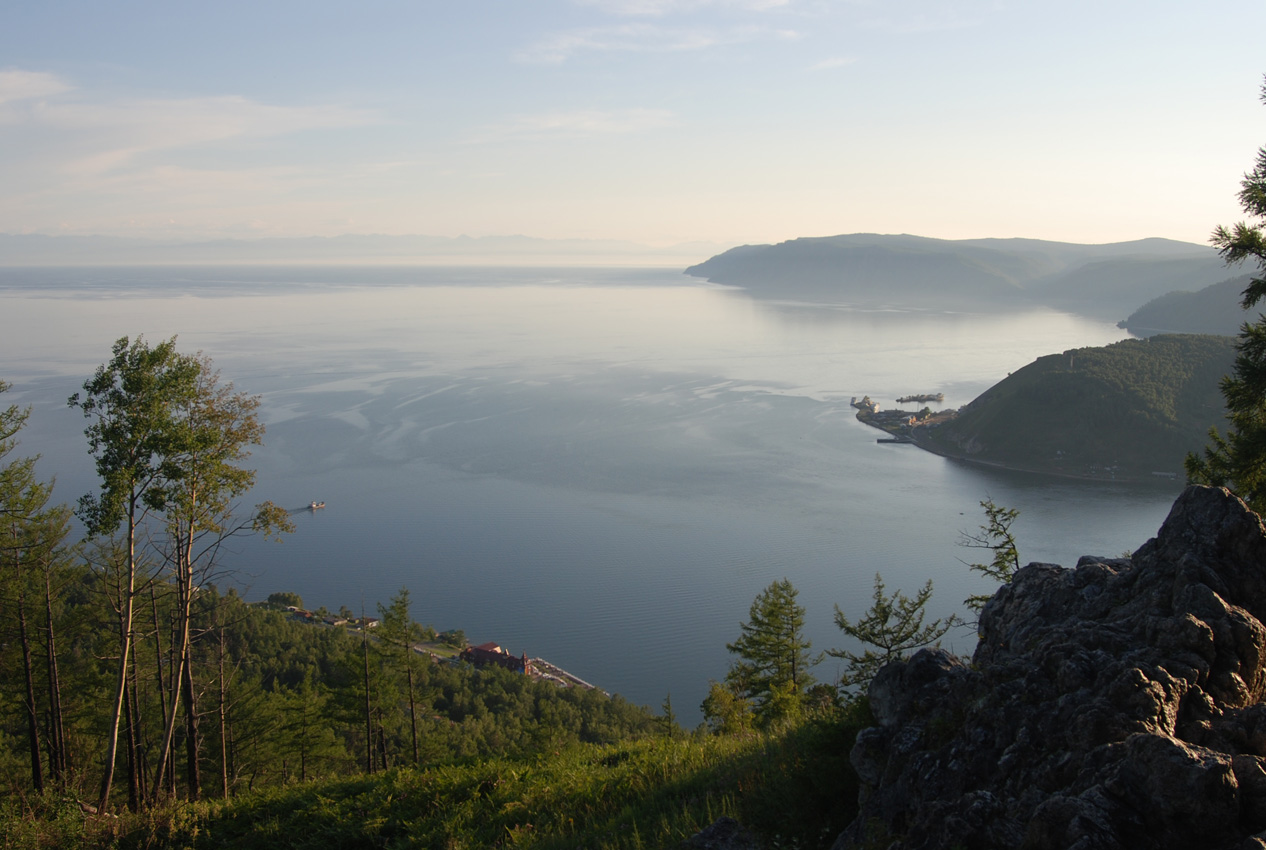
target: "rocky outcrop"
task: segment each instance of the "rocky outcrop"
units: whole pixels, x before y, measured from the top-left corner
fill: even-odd
[[[834,847],[884,847],[896,850],[971,848],[1118,850],[1145,848],[1266,848],[1266,534],[1261,519],[1226,490],[1190,486],[1175,503],[1158,535],[1128,559],[1082,558],[1074,569],[1030,563],[984,607],[980,620],[980,643],[970,664],[936,648],[883,668],[868,691],[877,726],[859,734],[851,759],[864,784],[860,815]]]
[[[761,850],[761,845],[754,835],[732,818],[725,815],[681,844],[684,850]]]

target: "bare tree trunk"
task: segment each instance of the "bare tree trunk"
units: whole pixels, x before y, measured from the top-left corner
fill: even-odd
[[[124,576],[119,578],[119,604],[120,654],[106,747],[104,768],[98,801],[98,811],[103,813],[108,810],[110,794],[117,755],[119,727],[123,716],[129,657],[131,650],[133,603],[136,572],[135,549],[135,535],[138,494],[133,490],[128,505],[128,550]]]
[[[188,692],[189,674],[188,668],[192,593],[192,566],[191,562],[192,530],[191,524],[187,532],[182,526],[175,535],[175,551],[172,556],[175,563],[178,603],[176,618],[176,633],[172,647],[174,667],[172,678],[172,702],[165,712],[163,737],[160,746],[159,774],[155,782],[156,791],[161,784],[171,751],[175,732],[177,708],[183,693],[186,715],[186,726],[190,733],[185,745],[194,756],[190,761],[190,799],[196,799],[197,792],[196,739],[196,717],[191,719],[189,713],[193,698]]]
[[[34,789],[38,792],[44,791],[44,781],[38,717],[32,659],[26,617],[25,593],[20,567],[20,554],[15,559],[15,576],[17,593],[19,629],[25,684],[25,707],[28,724],[28,741],[32,782]],[[16,539],[16,525],[13,532]]]
[[[131,724],[134,732],[133,741],[129,748],[129,758],[134,762],[138,798],[142,807],[147,797],[147,788],[146,779],[148,772],[144,734],[143,714],[141,710],[140,695],[139,652],[133,651],[129,689],[130,697]],[[132,645],[137,646],[136,635],[132,635]]]
[[[378,738],[381,769],[385,772],[389,769],[389,763],[385,730],[382,720],[382,715],[380,711],[379,715]]]
[[[222,799],[228,799],[229,795],[226,736],[226,713],[227,691],[224,662],[225,658],[225,638],[223,624],[219,626],[219,650],[218,657],[219,689],[217,710],[219,727],[220,765],[220,790]]]
[[[47,677],[49,704],[49,732],[50,772],[57,783],[63,785],[69,769],[69,756],[67,752],[60,694],[60,680],[57,660],[50,571],[45,569],[45,607],[46,625],[45,642]]]
[[[128,806],[133,811],[139,811],[140,803],[136,768],[135,721],[133,702],[130,698],[131,686],[125,674],[124,710],[125,720],[125,733],[128,779]]]
[[[199,798],[201,791],[201,779],[199,761],[199,721],[196,705],[196,698],[192,678],[190,651],[188,644],[186,644],[182,675],[183,679],[184,709],[186,725],[186,746],[188,799],[193,802]]]
[[[155,678],[159,696],[161,714],[165,719],[167,715],[168,685],[164,682],[163,669],[163,653],[161,639],[161,626],[156,597],[157,593],[155,583],[150,583],[150,592],[151,612],[154,634],[155,658]],[[170,775],[169,759],[165,758],[160,747],[158,770],[154,780],[154,792],[156,796],[163,785],[163,781],[165,772]]]
[[[413,763],[415,767],[419,764],[419,752],[416,715],[415,693],[411,653],[413,648],[408,647],[407,651],[410,655],[406,656],[409,693],[410,725],[411,725]]]
[[[301,718],[300,743],[300,782],[306,781],[306,764],[308,740],[308,704],[306,699],[303,699],[301,709],[302,713]]]
[[[236,768],[236,756],[235,743],[233,737],[233,727],[226,713],[225,717],[228,760],[228,774],[231,780],[235,781],[237,777]]]
[[[365,722],[366,726],[366,772],[372,774],[374,770],[373,760],[374,740],[371,711],[370,682],[370,674],[368,650],[368,637],[362,608],[362,643],[364,667]]]
[[[179,688],[180,678],[177,671],[178,665],[176,654],[178,642],[177,614],[173,611],[168,611],[169,642],[167,652],[167,664],[169,672],[167,678],[167,700],[173,711],[179,700]],[[173,743],[167,747],[167,756],[163,766],[166,773],[167,793],[172,800],[177,799],[177,776],[175,747]],[[166,728],[167,715],[164,714],[164,733]]]

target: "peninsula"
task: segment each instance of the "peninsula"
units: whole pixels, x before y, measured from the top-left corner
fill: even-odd
[[[1119,480],[1180,479],[1186,453],[1199,451],[1206,444],[1209,428],[1225,426],[1219,380],[1233,368],[1235,338],[1210,335],[1160,335],[1141,340],[1127,340],[1103,347],[1083,348],[1045,356],[1020,369],[957,411],[886,411],[868,397],[854,403],[859,421],[887,432],[886,442],[908,442],[942,456],[1011,469],[1087,479]]]
[[[1253,275],[1241,275],[1203,288],[1198,291],[1181,291],[1171,292],[1145,303],[1117,324],[1139,337],[1167,333],[1213,334],[1235,336],[1248,317],[1241,304],[1244,291],[1250,284]]]

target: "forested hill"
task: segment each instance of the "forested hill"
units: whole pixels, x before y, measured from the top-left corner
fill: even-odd
[[[1237,335],[1242,323],[1256,319],[1257,311],[1245,311],[1241,304],[1243,293],[1253,275],[1243,275],[1208,286],[1196,292],[1188,291],[1172,292],[1149,301],[1131,314],[1120,325],[1139,336],[1161,333],[1183,333]]]
[[[1224,425],[1219,379],[1233,369],[1235,339],[1223,336],[1163,335],[1141,340],[1127,340],[1104,347],[1077,349],[1042,357],[1009,376],[963,408],[955,420],[933,428],[915,429],[919,444],[939,453],[1029,470],[1103,478],[1140,478],[1159,472],[1181,476],[1185,454],[1203,448],[1209,427]]]
[[[1018,239],[943,240],[907,235],[854,234],[793,240],[773,245],[750,245],[738,247],[684,270],[689,275],[743,288],[756,297],[776,299],[935,309],[999,309],[1043,305],[1116,322],[1150,299],[1175,290],[1194,290],[1226,278],[1226,268],[1216,252],[1205,246],[1160,239],[1093,245]]]

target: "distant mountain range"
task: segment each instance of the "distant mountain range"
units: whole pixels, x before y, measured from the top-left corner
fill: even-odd
[[[740,288],[759,299],[933,310],[999,310],[1046,306],[1114,322],[1130,315],[1123,325],[1136,332],[1235,333],[1244,316],[1227,283],[1224,289],[1203,291],[1191,301],[1178,298],[1177,291],[1189,293],[1226,282],[1228,270],[1214,250],[1205,246],[1162,239],[1092,245],[1025,239],[942,240],[908,235],[851,234],[732,248],[685,269],[685,274]],[[93,236],[0,234],[0,266],[187,265],[462,265],[677,266],[718,251],[715,243],[689,242],[659,248],[621,240],[545,239],[523,236],[346,235],[325,237],[188,240]]]
[[[854,306],[916,308],[943,310],[1010,309],[1042,305],[1106,320],[1118,320],[1149,300],[1175,290],[1194,290],[1225,279],[1229,272],[1215,250],[1205,246],[1162,239],[1091,245],[1024,239],[943,240],[907,235],[856,234],[793,240],[772,245],[748,245],[735,248],[686,269],[686,274],[743,288],[756,298],[849,304]]]
[[[419,235],[346,235],[326,237],[199,240],[173,240],[94,236],[69,236],[0,234],[0,266],[103,265],[270,264],[404,264],[641,265],[677,265],[714,252],[721,246],[714,243],[695,242],[655,248],[622,240],[552,240],[524,236],[446,237]]]

